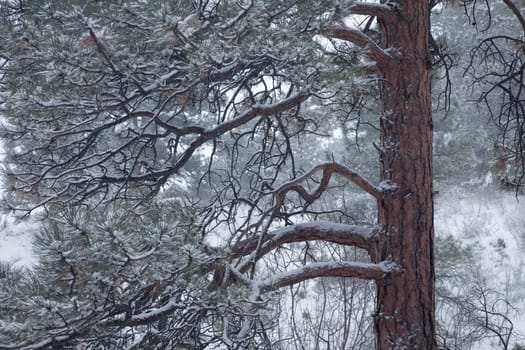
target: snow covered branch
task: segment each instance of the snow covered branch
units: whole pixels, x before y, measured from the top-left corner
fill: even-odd
[[[371,263],[363,263],[342,261],[344,262],[333,262],[313,263],[294,270],[281,273],[259,282],[258,287],[264,292],[288,286],[318,277],[348,277],[364,279],[371,279],[375,280],[383,278],[387,274],[395,270],[390,263],[382,262],[377,264]]]
[[[240,269],[243,273],[247,267],[274,249],[286,243],[312,241],[316,240],[357,247],[364,249],[369,253],[373,251],[375,247],[373,243],[376,236],[377,228],[369,226],[348,225],[322,221],[303,223],[285,227],[271,232],[270,227],[273,218],[279,215],[280,208],[284,205],[286,195],[290,192],[296,192],[305,202],[305,208],[321,197],[324,192],[329,188],[331,178],[334,173],[344,177],[378,200],[381,198],[383,190],[368,181],[352,170],[342,165],[335,163],[324,163],[316,166],[302,175],[267,193],[275,197],[275,202],[271,209],[263,217],[270,218],[255,236],[238,242],[231,249],[234,258],[250,255],[240,262]],[[322,177],[317,187],[313,192],[309,192],[301,183],[307,181],[318,171],[322,171]]]
[[[237,74],[249,69],[253,72],[258,72],[268,66],[271,61],[265,57],[263,57],[252,61],[247,62],[241,61],[232,63],[219,68],[214,66],[210,68],[209,72],[207,74],[206,79],[212,82],[218,82],[225,81],[232,78]]]
[[[337,163],[330,163],[321,165],[326,171],[337,173],[353,183],[360,188],[377,199],[380,199],[382,190],[371,183],[360,175],[349,168]]]
[[[390,57],[390,55],[386,52],[367,35],[360,30],[351,28],[341,23],[332,30],[332,36],[337,39],[344,40],[352,43],[368,51],[369,57],[373,60],[379,65],[383,66]]]
[[[266,235],[265,238],[256,254],[255,260],[257,260],[272,250],[284,244],[298,242],[312,241],[317,240],[339,244],[358,247],[370,251],[372,247],[378,228],[374,226],[371,227],[354,225],[339,224],[323,221],[315,221],[311,222],[298,224],[278,229]],[[246,256],[256,250],[259,243],[260,237],[256,236],[251,238],[241,241],[234,245],[232,249],[233,256]]]
[[[203,136],[209,139],[216,137],[222,134],[248,122],[258,116],[271,116],[285,111],[295,107],[307,100],[310,95],[306,90],[295,94],[279,102],[272,104],[256,104],[239,116],[229,121],[223,123],[214,128],[208,130]]]

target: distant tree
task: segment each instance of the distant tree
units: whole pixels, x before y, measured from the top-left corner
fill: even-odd
[[[478,99],[488,110],[489,116],[499,130],[498,140],[495,146],[496,168],[503,187],[519,191],[525,177],[525,25],[525,20],[522,2],[503,0],[494,4],[487,3],[482,6],[472,5],[467,12],[470,16],[471,23],[478,26],[482,31],[487,33],[478,44],[471,50],[470,61],[467,71],[473,78],[475,88],[480,91]],[[491,18],[494,13],[507,20],[503,21]],[[509,26],[508,23],[516,23],[518,26]],[[497,27],[495,31],[488,31],[493,27]]]

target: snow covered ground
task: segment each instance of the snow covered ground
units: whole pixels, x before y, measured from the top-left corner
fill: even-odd
[[[525,196],[518,196],[513,192],[504,192],[489,186],[468,188],[455,187],[439,195],[435,204],[435,214],[436,234],[442,237],[451,235],[459,240],[462,244],[474,247],[474,258],[477,265],[481,280],[488,289],[500,291],[517,310],[509,315],[514,327],[515,343],[525,344],[522,339],[525,334],[525,259],[522,253],[525,247]],[[503,348],[494,340],[492,346],[488,344],[480,350],[497,349]]]

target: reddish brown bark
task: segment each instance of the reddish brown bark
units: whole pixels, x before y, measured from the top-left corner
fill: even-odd
[[[430,14],[428,1],[405,0],[392,7],[394,15],[382,17],[380,21],[382,33],[383,47],[390,49],[391,58],[379,69],[383,79],[381,89],[384,112],[381,120],[382,146],[381,164],[382,168],[381,178],[387,189],[378,203],[379,223],[383,228],[383,237],[374,258],[376,262],[391,259],[399,268],[399,272],[377,281],[377,308],[375,317],[376,349],[436,349],[434,310],[434,266],[433,243],[434,239],[432,187],[432,129],[431,106],[431,65],[429,52]]]

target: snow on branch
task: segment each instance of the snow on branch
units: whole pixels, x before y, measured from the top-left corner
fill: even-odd
[[[328,171],[330,171],[344,177],[375,198],[379,200],[381,198],[382,190],[374,185],[357,173],[351,169],[340,164],[334,163],[329,163],[321,165]]]
[[[344,40],[352,43],[368,51],[368,56],[373,60],[380,66],[384,66],[386,62],[391,56],[377,44],[367,35],[360,30],[348,27],[344,23],[340,22],[332,31],[332,36],[337,39]]]
[[[271,104],[262,104],[258,103],[253,105],[250,109],[235,118],[220,124],[214,128],[207,130],[203,136],[207,137],[209,139],[213,138],[242,125],[248,122],[258,116],[270,116],[278,114],[296,107],[309,98],[311,93],[304,91],[303,92],[299,92],[281,101]]]
[[[242,60],[219,67],[215,66],[211,67],[208,72],[205,76],[205,80],[212,82],[220,82],[225,81],[232,78],[237,74],[249,69],[253,72],[258,72],[262,70],[266,67],[271,64],[271,60],[267,58],[263,57],[258,59],[247,61]]]
[[[362,226],[356,225],[340,224],[324,221],[315,221],[313,222],[303,223],[289,226],[278,229],[265,235],[265,240],[260,244],[260,237],[256,236],[239,242],[233,246],[232,253],[236,256],[245,256],[257,250],[255,260],[259,259],[266,254],[276,248],[284,244],[298,242],[312,241],[317,240],[362,248],[370,252],[373,248],[374,239],[379,228],[375,226]]]
[[[377,264],[371,263],[350,262],[344,261],[342,262],[333,262],[313,263],[291,271],[280,273],[262,281],[258,281],[258,286],[262,292],[266,292],[305,281],[311,279],[321,277],[348,277],[364,279],[377,280],[394,271],[395,267],[390,262],[382,262]]]
[[[190,159],[198,148],[207,142],[249,122],[257,117],[263,116],[270,116],[281,113],[298,106],[311,95],[306,91],[297,93],[279,102],[271,104],[256,104],[237,117],[209,129],[205,129],[190,145],[181,155],[174,166],[167,169],[156,174],[146,174],[148,178],[152,175],[156,177],[167,177],[178,172]],[[137,178],[140,182],[141,178]]]
[[[134,324],[134,323],[141,324],[141,322],[145,322],[146,320],[157,319],[164,315],[168,314],[179,308],[185,307],[177,302],[176,302],[175,298],[171,298],[168,303],[158,308],[148,310],[140,314],[134,315],[131,318],[131,323]]]

